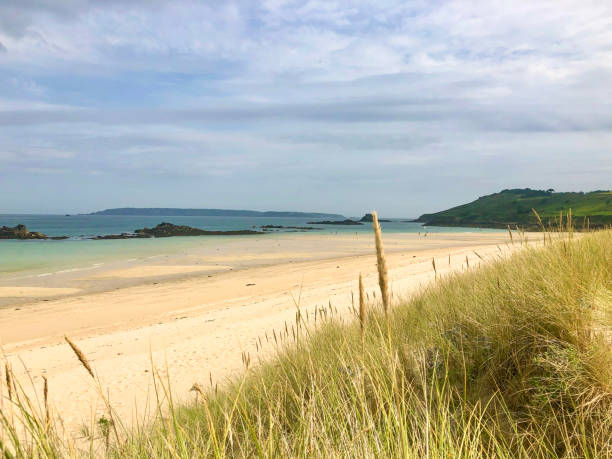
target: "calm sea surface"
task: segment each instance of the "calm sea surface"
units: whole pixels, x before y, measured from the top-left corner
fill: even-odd
[[[60,241],[36,240],[25,241],[11,240],[0,240],[0,275],[25,271],[41,272],[75,268],[113,260],[127,259],[173,253],[196,246],[220,244],[228,238],[242,237],[246,238],[254,236],[209,236],[122,240],[105,240],[97,241],[86,239],[91,236],[131,232],[142,227],[153,227],[164,221],[179,225],[186,225],[207,230],[226,230],[259,229],[263,225],[302,226],[314,226],[323,230],[292,234],[372,232],[370,223],[359,226],[308,225],[309,218],[230,217],[178,216],[111,216],[89,215],[62,216],[58,215],[0,215],[0,225],[13,226],[24,223],[30,231],[38,231],[51,236],[69,236],[70,239]],[[473,232],[481,230],[470,228],[424,227],[416,223],[408,223],[398,218],[381,224],[383,232],[394,233],[441,232]],[[272,233],[264,237],[275,237]]]

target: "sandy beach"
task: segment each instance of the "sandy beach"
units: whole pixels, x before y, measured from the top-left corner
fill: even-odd
[[[194,395],[188,391],[195,382],[220,384],[243,369],[241,355],[247,351],[255,361],[270,354],[275,347],[265,339],[294,321],[297,301],[303,314],[313,314],[316,307],[324,307],[331,303],[340,315],[350,318],[351,292],[356,291],[358,274],[363,274],[367,291],[372,295],[378,290],[373,237],[362,235],[300,235],[241,240],[223,246],[223,251],[209,246],[205,251],[107,266],[102,269],[70,273],[66,277],[21,279],[13,285],[2,284],[0,291],[4,306],[0,311],[0,336],[4,353],[15,373],[26,388],[32,385],[41,394],[43,374],[48,378],[51,404],[55,413],[60,413],[68,431],[76,434],[84,423],[88,425],[106,412],[94,383],[62,338],[66,335],[76,342],[90,361],[103,389],[114,408],[128,422],[146,411],[152,396],[152,365],[164,374],[168,371],[173,391],[179,400],[190,400]],[[384,240],[394,298],[409,295],[433,279],[432,256],[440,273],[466,268],[466,256],[472,267],[509,250],[507,233],[475,232],[471,233],[407,234],[384,235]]]

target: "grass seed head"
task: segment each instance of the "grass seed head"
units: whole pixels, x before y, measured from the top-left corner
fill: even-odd
[[[94,373],[88,361],[83,352],[79,349],[77,345],[66,336],[65,335],[65,340],[69,345],[81,363],[91,376],[93,378],[95,378]]]
[[[13,391],[11,374],[11,370],[8,363],[5,362],[5,379],[7,387],[9,400],[12,400]]]
[[[388,275],[386,263],[386,259],[384,254],[381,231],[380,225],[377,216],[377,211],[372,211],[373,223],[373,227],[375,236],[375,240],[377,259],[377,264],[379,279],[379,284],[381,292],[383,305],[386,314],[388,314],[389,308],[389,288]]]

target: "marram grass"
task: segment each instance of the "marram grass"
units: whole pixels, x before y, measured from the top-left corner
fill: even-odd
[[[251,365],[244,376],[220,391],[204,390],[192,405],[164,407],[155,423],[122,432],[121,439],[107,446],[94,444],[84,453],[115,457],[475,457],[525,458],[542,457],[593,458],[612,457],[612,231],[603,231],[576,238],[556,237],[544,247],[526,246],[515,254],[460,273],[438,277],[436,282],[409,300],[392,304],[387,318],[381,306],[366,302],[367,310],[357,319],[347,324],[331,312],[322,314],[315,330],[300,322],[299,338],[287,345],[279,344],[277,356],[258,365]],[[3,413],[2,447],[9,453],[19,448],[20,456],[55,456],[79,454],[35,423],[28,443],[23,447],[17,437],[7,434],[10,421]],[[167,385],[159,390],[169,392]]]
[[[390,299],[388,275],[382,240],[381,230],[376,211],[372,211],[372,215],[373,219],[372,223],[374,232],[377,261],[377,267],[379,278],[379,285],[381,292],[382,302],[385,313],[388,315]]]

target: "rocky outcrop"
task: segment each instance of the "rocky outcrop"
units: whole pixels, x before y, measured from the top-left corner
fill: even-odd
[[[209,231],[187,226],[177,225],[171,223],[163,222],[162,223],[153,228],[147,228],[139,229],[134,232],[138,235],[146,235],[154,237],[190,236],[211,235],[238,235],[263,234],[259,231],[247,230],[217,231]]]
[[[96,236],[89,239],[96,240],[106,240],[127,239],[150,238],[153,237],[146,234],[124,233],[119,234],[113,234]]]
[[[263,232],[248,230],[218,231],[209,231],[182,225],[175,225],[171,223],[163,222],[153,228],[144,228],[135,230],[134,233],[110,234],[112,235],[97,236],[90,239],[97,240],[130,239],[160,237],[191,236],[218,235],[241,235],[264,234]]]
[[[46,235],[39,232],[32,232],[28,231],[25,225],[19,224],[14,227],[2,226],[0,229],[0,239],[47,239]]]
[[[347,219],[346,220],[332,221],[327,220],[323,221],[313,222],[307,222],[308,224],[319,225],[362,225],[362,223],[353,220]]]
[[[367,213],[358,221],[363,222],[373,222],[373,216],[371,213]],[[381,222],[389,222],[392,220],[380,219],[379,217],[378,221]]]
[[[67,236],[61,236],[51,237],[39,232],[32,232],[27,230],[26,226],[22,224],[19,224],[13,227],[4,226],[0,227],[0,239],[9,239],[32,240],[37,239],[48,240],[46,239],[56,240],[67,239]]]
[[[275,225],[262,225],[261,227],[264,231],[286,229],[286,230],[301,231],[307,231],[320,230],[320,228],[310,227],[291,226]]]

